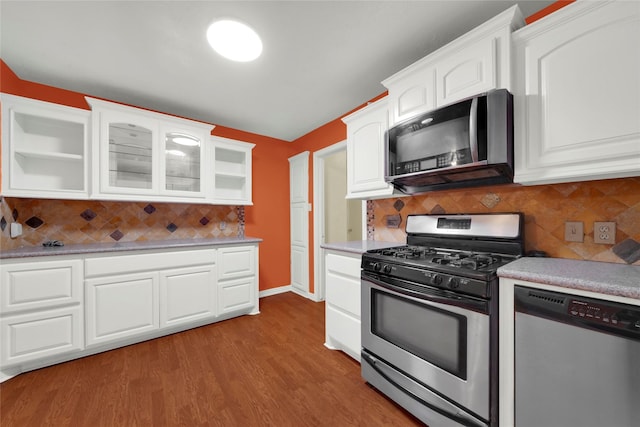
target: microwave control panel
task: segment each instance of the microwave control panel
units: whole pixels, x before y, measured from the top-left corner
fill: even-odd
[[[434,156],[398,163],[395,168],[395,175],[401,175],[429,170],[433,169],[437,169],[469,163],[471,162],[471,158],[470,149],[467,148],[441,154]]]

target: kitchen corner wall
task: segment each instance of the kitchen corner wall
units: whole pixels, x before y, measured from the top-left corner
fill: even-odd
[[[534,250],[543,251],[552,257],[635,264],[640,266],[640,184],[640,177],[560,184],[531,186],[508,185],[449,191],[430,192],[422,195],[368,201],[368,219],[369,239],[399,242],[403,244],[406,240],[404,229],[407,214],[419,214],[521,212],[525,213],[525,246],[527,252]],[[616,245],[594,244],[593,221],[614,221],[616,225]],[[584,223],[584,243],[564,241],[565,221],[580,221]],[[399,214],[402,221],[398,229],[393,224]]]
[[[58,240],[68,244],[85,244],[89,243],[114,242],[221,237],[236,237],[244,234],[244,206],[219,206],[175,203],[50,200],[13,198],[0,197],[0,247],[5,250],[21,247],[38,246],[49,240]],[[14,239],[10,237],[10,223],[15,221],[23,224],[23,235]]]

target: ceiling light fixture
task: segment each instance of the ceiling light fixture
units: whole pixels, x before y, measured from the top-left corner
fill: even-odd
[[[218,53],[224,57],[231,60],[241,62],[247,62],[252,61],[259,57],[262,51],[262,41],[256,32],[247,25],[237,21],[228,19],[224,19],[215,22],[210,25],[207,31],[207,39],[212,48]]]

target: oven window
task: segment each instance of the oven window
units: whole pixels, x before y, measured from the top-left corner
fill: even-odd
[[[466,365],[467,321],[465,316],[443,310],[372,289],[372,302],[371,323],[372,333],[383,339],[464,380],[467,379]]]

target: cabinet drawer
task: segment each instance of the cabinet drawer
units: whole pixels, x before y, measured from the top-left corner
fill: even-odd
[[[216,249],[208,249],[206,250],[180,251],[116,256],[110,256],[88,259],[86,260],[85,267],[86,277],[104,276],[114,274],[121,274],[152,270],[160,270],[170,268],[177,268],[198,265],[208,265],[215,264],[216,256]]]
[[[335,272],[341,275],[350,276],[359,280],[361,271],[361,256],[353,257],[345,256],[329,253],[326,258],[326,266],[327,270]]]
[[[4,366],[21,363],[82,349],[82,311],[80,305],[64,308],[20,315],[8,316],[0,321],[0,327],[2,339],[2,350],[0,356],[0,363]]]
[[[326,331],[328,336],[335,342],[341,344],[343,350],[353,357],[359,360],[359,356],[361,351],[361,321],[334,308],[330,305],[326,305]]]
[[[65,260],[63,261],[26,262],[0,265],[0,274],[2,279],[1,290],[0,309],[2,314],[34,309],[49,308],[66,304],[79,303],[82,299],[82,284],[83,276],[81,260]]]
[[[219,284],[219,291],[218,295],[219,303],[219,313],[223,314],[240,310],[248,309],[253,307],[255,303],[255,288],[256,288],[253,277],[248,277],[246,278],[233,280],[224,282]]]
[[[218,279],[223,280],[241,277],[251,276],[255,275],[256,264],[255,259],[255,248],[252,246],[242,246],[240,247],[230,247],[220,248],[218,251]]]

